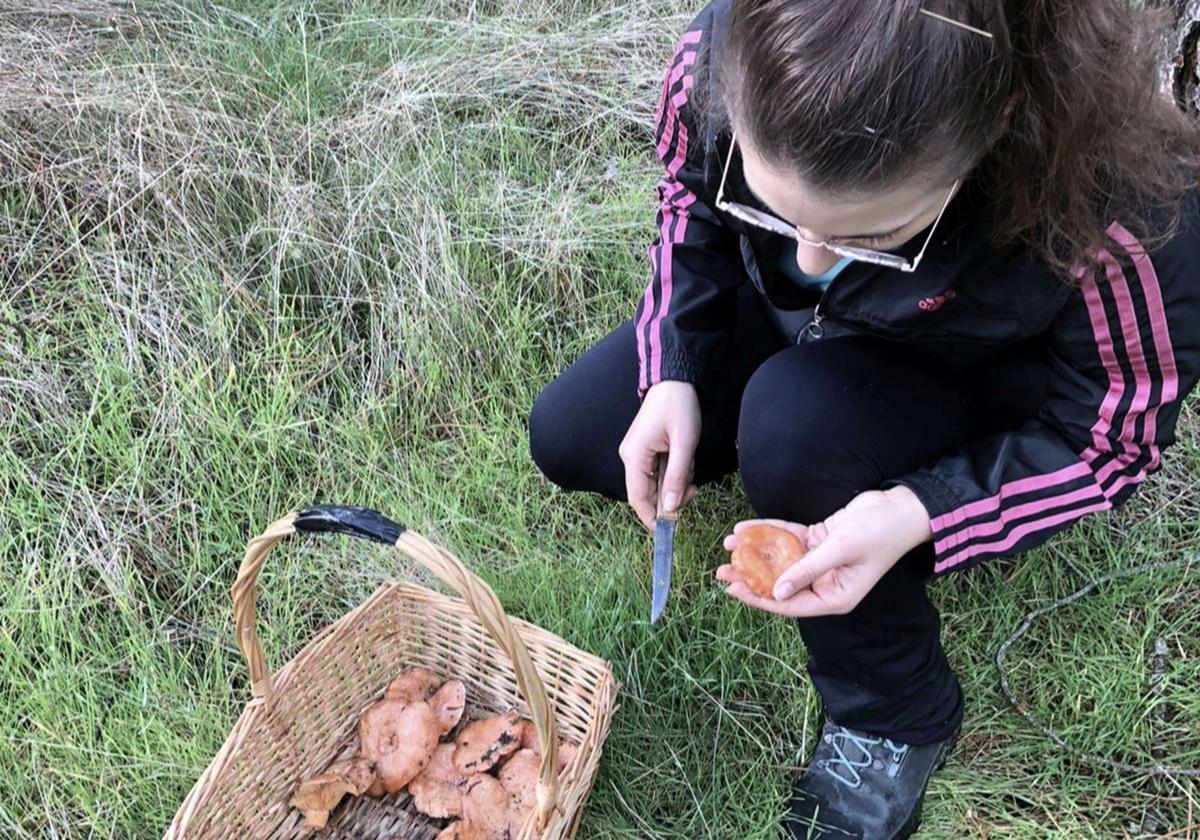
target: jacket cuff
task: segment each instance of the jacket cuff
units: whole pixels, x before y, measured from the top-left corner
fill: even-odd
[[[963,521],[961,516],[946,516],[952,512],[960,511],[965,503],[954,493],[950,485],[932,471],[925,468],[902,477],[884,482],[883,489],[899,486],[907,487],[917,496],[929,515],[935,556],[935,570],[944,557],[936,548],[939,541],[949,532],[956,530]]]
[[[681,352],[671,352],[662,354],[660,361],[658,375],[649,379],[649,385],[644,387],[639,386],[638,396],[643,398],[647,390],[652,386],[662,381],[678,381],[690,383],[696,387],[698,391],[706,389],[709,383],[710,377],[706,369],[697,362],[694,357],[689,354]],[[639,382],[646,381],[642,377]]]

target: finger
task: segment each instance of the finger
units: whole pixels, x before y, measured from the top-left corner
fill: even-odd
[[[732,552],[736,549],[739,542],[739,536],[731,534],[726,536],[723,540],[723,548],[728,552]]]
[[[668,454],[668,460],[663,485],[663,494],[662,505],[664,510],[668,512],[677,510],[680,506],[689,483],[693,450],[689,449],[674,444]]]
[[[785,601],[779,601],[757,595],[743,582],[734,582],[727,589],[728,594],[749,606],[777,615],[794,618],[811,617],[834,614],[840,611],[835,605],[825,602],[811,590],[805,589]]]
[[[690,484],[685,492],[683,500],[680,505],[681,507],[689,503],[697,494],[699,489],[695,484]]]
[[[809,527],[808,532],[807,547],[810,551],[815,549],[828,538],[829,530],[823,521],[813,526]]]
[[[718,580],[729,583],[744,582],[744,576],[730,564],[722,564],[716,571],[715,575]]]
[[[644,526],[652,530],[655,512],[652,496],[654,489],[654,479],[644,473],[635,464],[626,464],[625,475],[626,483],[627,501]]]
[[[777,519],[755,519],[738,522],[734,527],[734,535],[739,534],[747,528],[753,525],[760,524],[770,525],[790,532],[803,542],[807,541],[807,534],[808,530],[807,526],[800,524]]]
[[[855,559],[845,540],[838,540],[834,535],[784,571],[775,582],[773,594],[777,601],[782,601],[791,597],[794,593],[808,589],[815,580],[835,569],[849,564]]]

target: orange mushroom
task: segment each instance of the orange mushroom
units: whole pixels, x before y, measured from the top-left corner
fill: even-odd
[[[516,813],[519,825],[523,822],[536,806],[536,786],[538,781],[541,761],[540,755],[532,749],[521,749],[514,753],[499,769],[498,780],[510,796],[510,808]]]
[[[288,804],[304,812],[306,827],[320,829],[326,826],[330,812],[336,807],[345,795],[357,796],[367,791],[376,778],[375,769],[369,760],[359,758],[334,763],[324,772],[301,782]]]
[[[421,773],[409,783],[408,789],[417,810],[429,816],[437,818],[457,817],[462,815],[462,801],[468,778],[458,770],[453,760],[456,748],[452,742],[437,747],[429,763]]]
[[[503,757],[516,751],[520,745],[521,730],[520,719],[516,712],[511,710],[503,714],[472,722],[456,738],[455,764],[460,771],[466,774],[479,773],[489,770]]]
[[[428,701],[443,683],[443,679],[428,671],[420,668],[414,668],[397,676],[387,687],[384,698],[391,700],[401,700],[406,702],[423,701]]]
[[[436,836],[435,840],[488,840],[488,836],[485,831],[469,823],[458,821],[449,825],[440,833]]]
[[[556,767],[556,773],[561,774],[574,760],[578,752],[578,746],[575,742],[560,738],[558,744]],[[534,751],[540,759],[540,745],[536,733],[536,729],[532,721],[523,718],[520,723],[521,727],[519,745],[520,750],[530,749]]]
[[[767,524],[760,523],[749,526],[739,533],[737,546],[732,554],[731,564],[735,570],[741,574],[747,586],[759,596],[771,598],[776,580],[782,572],[804,557],[808,551],[802,541],[789,531]]]
[[[419,774],[428,764],[441,737],[456,725],[462,714],[465,703],[465,688],[461,682],[454,681],[444,684],[428,701],[408,702],[384,699],[370,706],[359,720],[360,753],[365,758],[374,762],[384,791],[390,793],[400,790]]]
[[[485,773],[471,775],[467,781],[462,803],[464,821],[483,831],[486,840],[508,840],[520,827],[517,814],[511,810],[511,796],[496,778]]]

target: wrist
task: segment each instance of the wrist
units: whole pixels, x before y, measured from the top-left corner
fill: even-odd
[[[903,485],[898,485],[884,491],[885,496],[902,512],[901,521],[906,543],[911,549],[932,539],[931,518],[926,508],[914,491]]]

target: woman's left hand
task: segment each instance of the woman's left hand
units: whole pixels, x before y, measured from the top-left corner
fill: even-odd
[[[780,576],[775,585],[774,598],[762,597],[751,591],[739,573],[726,563],[717,570],[718,579],[729,582],[728,593],[750,606],[787,617],[808,617],[848,613],[855,608],[882,576],[907,552],[931,538],[930,517],[917,497],[908,487],[899,486],[885,491],[863,492],[823,522],[808,527],[774,520],[752,520],[738,523],[723,543],[727,552],[737,548],[740,532],[755,522],[764,522],[788,529],[806,542],[809,553]]]

